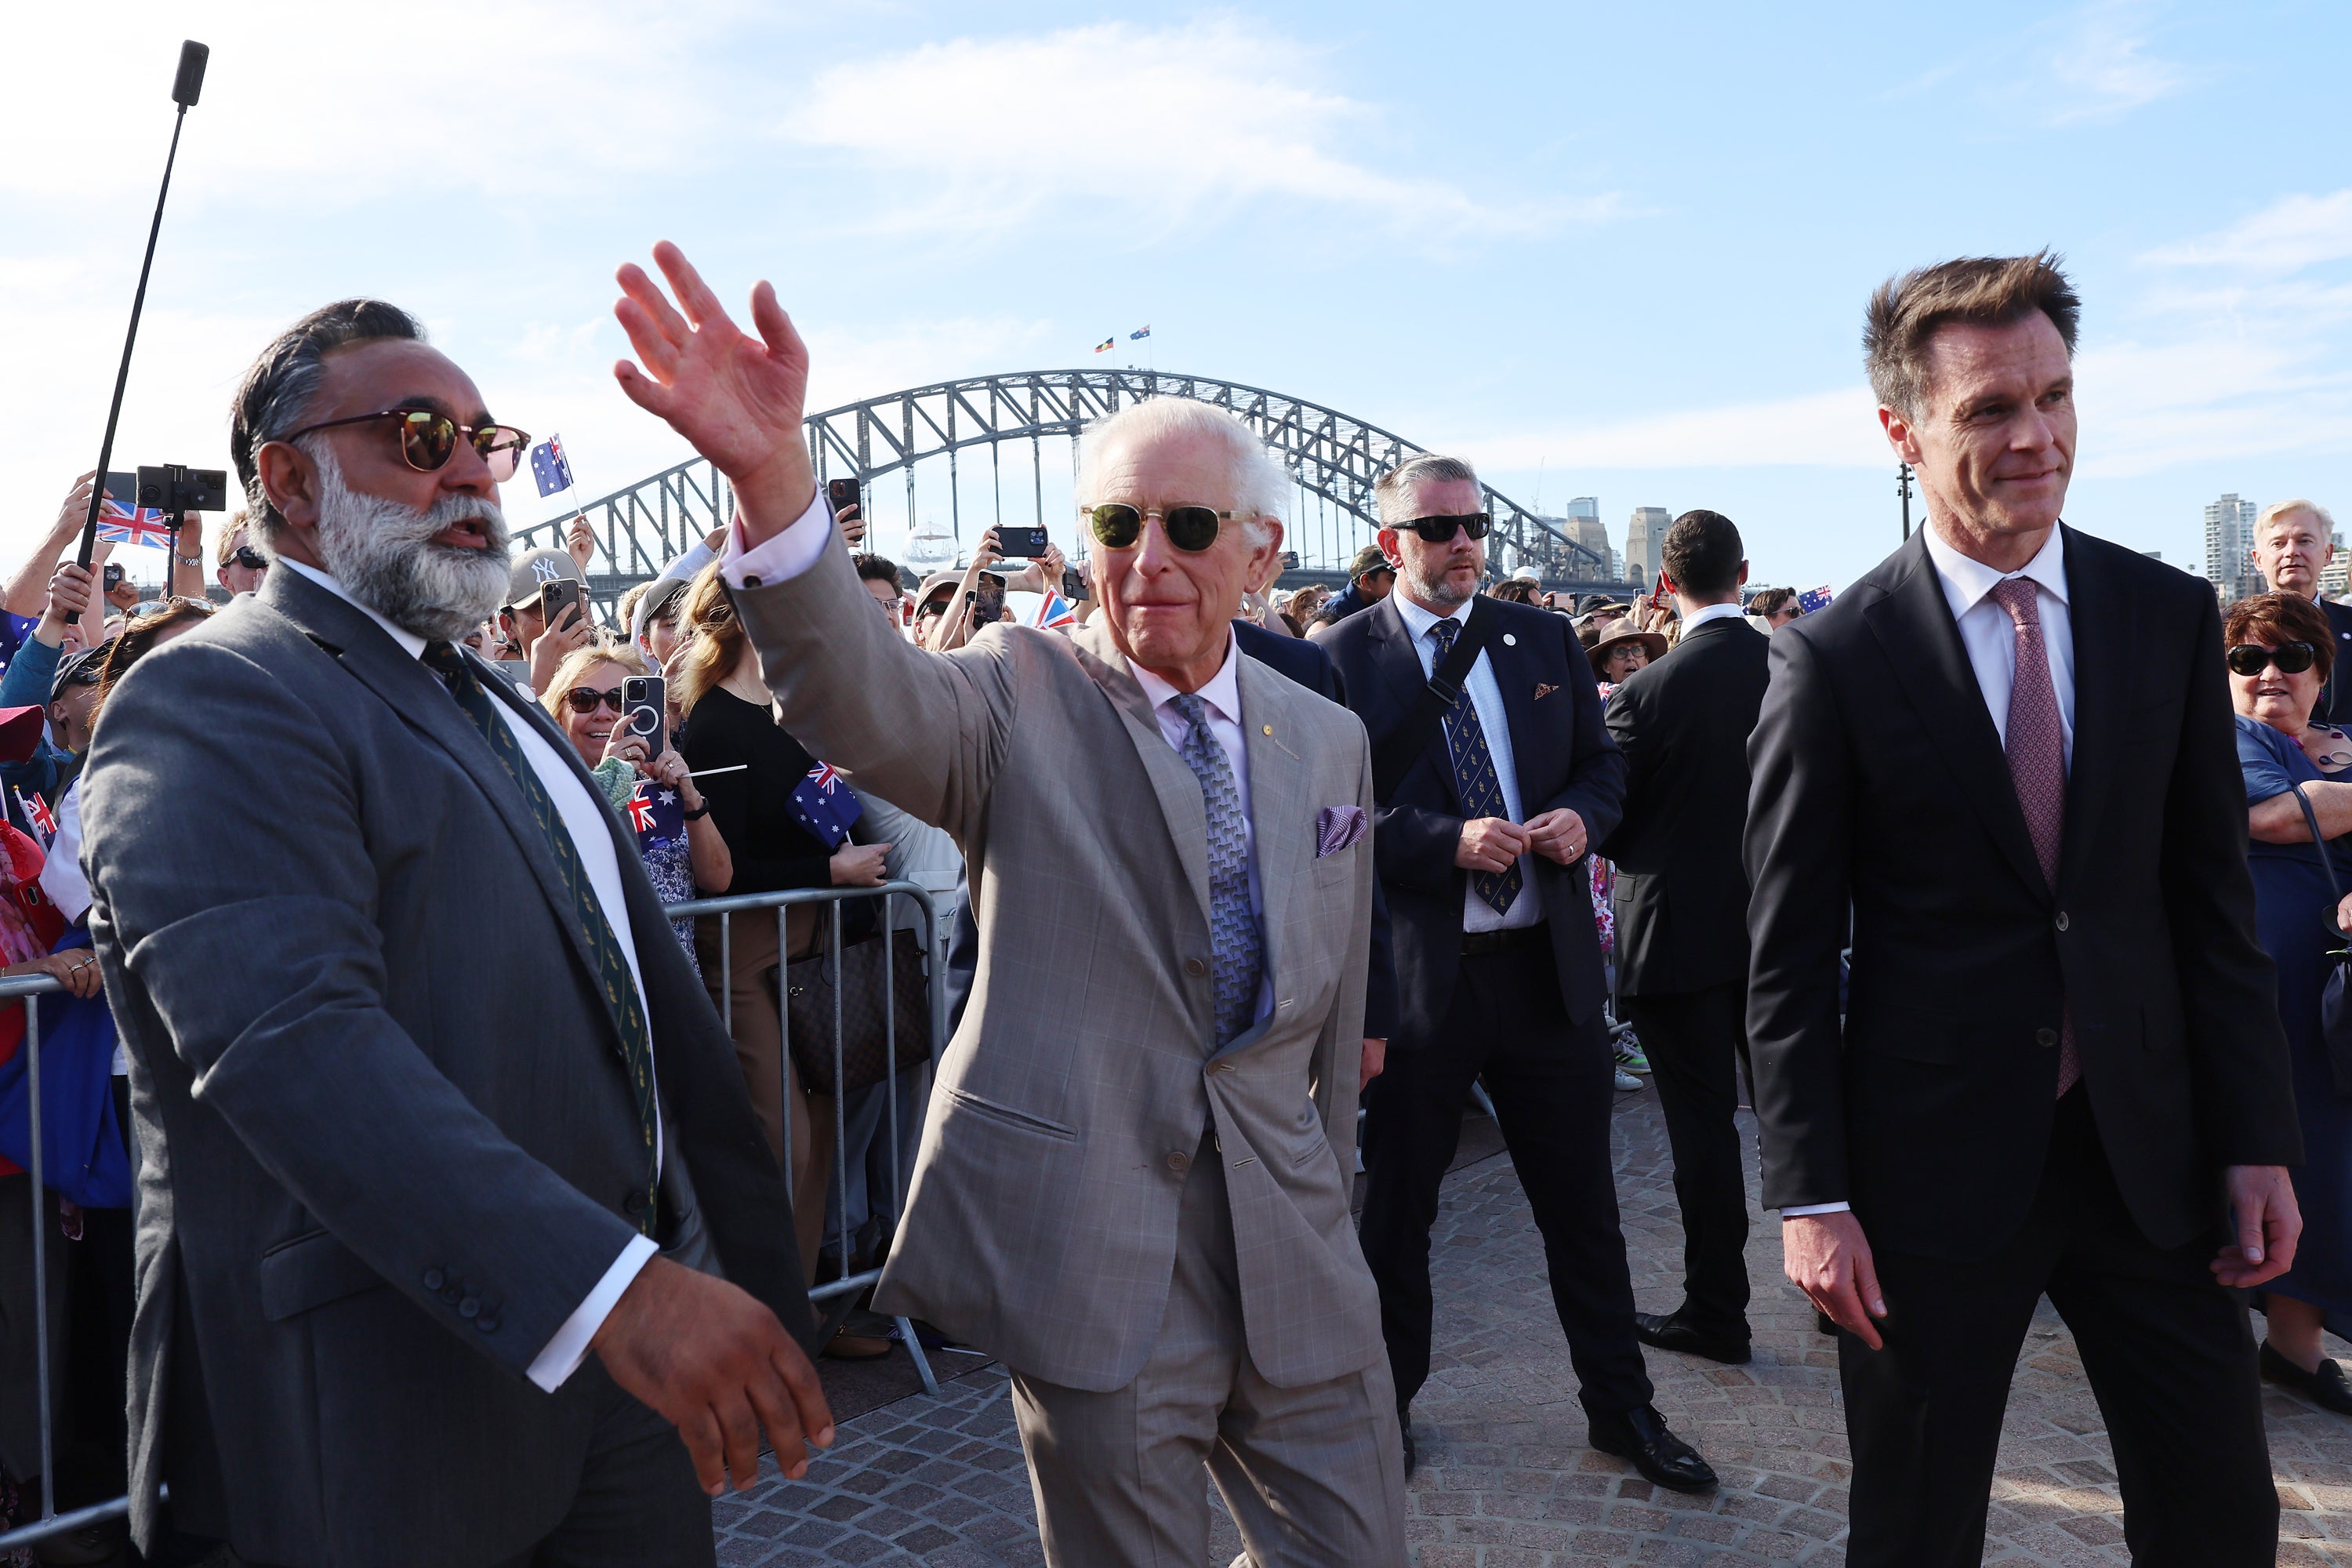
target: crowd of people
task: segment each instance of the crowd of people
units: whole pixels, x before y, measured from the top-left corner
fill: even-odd
[[[730,477],[736,517],[599,615],[590,531],[515,555],[496,495],[527,445],[403,310],[349,300],[297,321],[255,361],[231,417],[245,504],[214,536],[181,523],[157,600],[68,559],[91,476],[7,586],[0,713],[0,973],[55,978],[40,1015],[47,1191],[30,1188],[21,1005],[0,1011],[0,1215],[41,1212],[59,1504],[131,1492],[129,1557],[188,1563],[224,1542],[252,1565],[712,1561],[708,1497],[753,1479],[763,1436],[789,1477],[834,1435],[811,1358],[887,1356],[890,1341],[818,1326],[811,1288],[878,1268],[873,1308],[1004,1363],[1050,1563],[1202,1562],[1213,1479],[1255,1563],[1397,1563],[1435,1327],[1429,1238],[1467,1106],[1483,1090],[1534,1213],[1592,1446],[1662,1488],[1705,1492],[1716,1470],[1655,1405],[1646,1355],[1751,1359],[1743,1107],[1751,1107],[1788,1269],[1836,1341],[1853,1459],[1851,1563],[1975,1563],[2011,1368],[2039,1297],[2067,1317],[2108,1421],[2136,1562],[2268,1563],[2276,1534],[2258,1380],[2352,1415],[2352,1389],[2321,1338],[2352,1306],[2352,682],[2336,681],[2352,609],[2320,596],[2334,523],[2304,499],[2263,512],[2253,555],[2272,591],[2223,607],[2203,584],[2060,524],[2074,447],[2074,291],[2048,256],[1951,262],[1889,280],[1869,306],[1866,357],[1889,444],[1917,472],[1930,522],[1833,603],[1753,584],[1738,525],[1706,509],[1675,519],[1649,592],[1580,598],[1489,571],[1485,491],[1465,459],[1418,454],[1378,480],[1379,529],[1338,590],[1280,590],[1282,470],[1244,426],[1205,404],[1154,398],[1092,427],[1077,478],[1079,566],[1052,544],[1015,566],[992,531],[964,566],[912,582],[815,483],[799,432],[807,353],[764,284],[741,331],[673,247],[661,282],[623,268],[624,390]],[[953,1037],[861,1073],[800,1045],[803,991],[903,941],[910,970],[944,972]],[[1609,1152],[1615,1098],[1650,1077],[1667,1127],[1685,1246],[1680,1302],[1637,1310]],[[0,1508],[23,1520],[41,1481],[29,1229],[0,1219]],[[937,916],[869,898],[721,920],[694,900],[918,885]]]

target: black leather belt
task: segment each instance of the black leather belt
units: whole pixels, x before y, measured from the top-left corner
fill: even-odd
[[[1529,926],[1475,932],[1463,933],[1461,952],[1465,957],[1510,952],[1549,944],[1548,922],[1540,921]]]

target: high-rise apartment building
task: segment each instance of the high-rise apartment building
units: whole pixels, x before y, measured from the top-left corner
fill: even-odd
[[[2254,521],[2260,510],[2256,504],[2227,492],[2205,508],[2205,574],[2224,605],[2266,588],[2251,558]]]
[[[1624,580],[1646,590],[1653,584],[1659,567],[1663,538],[1673,518],[1665,508],[1645,506],[1633,509],[1630,521],[1624,554]]]

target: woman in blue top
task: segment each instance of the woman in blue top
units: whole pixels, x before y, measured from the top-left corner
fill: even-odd
[[[2321,1330],[2327,1318],[2352,1319],[2352,1099],[2337,1089],[2321,1025],[2321,1003],[2335,950],[2344,946],[2336,888],[2352,889],[2352,736],[2310,719],[2333,663],[2333,637],[2322,610],[2300,595],[2273,594],[2242,599],[2224,615],[2224,637],[2250,817],[2249,859],[2256,891],[2259,937],[2276,967],[2279,1011],[2290,1045],[2306,1161],[2294,1177],[2305,1225],[2292,1269],[2265,1286],[2268,1331],[2261,1353],[2262,1374],[2340,1414],[2352,1415],[2352,1391],[2340,1366],[2322,1353]],[[2315,811],[2326,846],[2315,847],[2296,788]]]

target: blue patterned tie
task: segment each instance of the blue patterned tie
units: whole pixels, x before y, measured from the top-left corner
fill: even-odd
[[[637,988],[614,927],[602,911],[574,844],[541,780],[522,752],[511,727],[494,710],[495,700],[482,688],[470,667],[447,641],[429,642],[420,661],[440,677],[517,786],[547,842],[573,907],[572,911],[596,959],[599,983],[615,1027],[640,1125],[646,1200],[637,1222],[641,1234],[653,1235],[659,1173],[656,1100],[648,1029],[639,1006]]]
[[[1195,693],[1181,693],[1171,702],[1189,725],[1179,753],[1202,786],[1206,808],[1216,1042],[1220,1049],[1244,1032],[1253,1021],[1262,967],[1262,937],[1250,900],[1248,879],[1248,828],[1228,755],[1209,730],[1204,700]]]
[[[1468,694],[1466,678],[1462,690],[1444,721],[1458,795],[1465,818],[1506,817],[1507,806],[1483,728]],[[1470,875],[1475,892],[1499,914],[1507,914],[1522,887],[1522,873],[1516,860],[1504,873],[1475,872]],[[1428,633],[1438,646],[1436,662],[1442,665],[1462,628],[1462,622],[1449,618],[1437,621]]]

